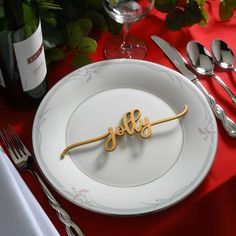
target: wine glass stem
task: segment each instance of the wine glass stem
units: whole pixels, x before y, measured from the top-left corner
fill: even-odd
[[[123,41],[121,45],[121,49],[123,50],[127,50],[131,49],[131,47],[127,41],[127,37],[129,33],[131,25],[131,23],[124,23],[122,27],[122,31]]]

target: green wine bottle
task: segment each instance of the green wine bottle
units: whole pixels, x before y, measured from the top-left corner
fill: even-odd
[[[0,94],[6,103],[19,110],[26,110],[36,108],[47,91],[46,75],[47,70],[44,51],[43,40],[40,20],[38,14],[35,0],[0,0]]]

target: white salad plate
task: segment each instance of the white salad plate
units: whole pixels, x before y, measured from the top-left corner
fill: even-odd
[[[198,187],[208,173],[212,165],[217,147],[217,125],[213,114],[206,100],[199,90],[188,79],[176,72],[163,66],[148,61],[119,59],[99,62],[88,65],[73,72],[62,79],[48,92],[38,108],[33,125],[33,146],[36,160],[41,170],[51,185],[64,197],[75,204],[86,209],[101,213],[120,215],[134,215],[157,211],[168,207],[182,200]],[[152,126],[152,136],[147,139],[142,139],[139,133],[117,137],[117,145],[115,151],[107,152],[104,148],[105,140],[82,146],[72,150],[65,155],[64,159],[59,158],[62,152],[69,144],[100,136],[107,132],[109,127],[115,128],[121,124],[123,114],[134,109],[139,109],[142,113],[142,117],[148,117],[152,121],[172,116],[182,111],[186,103],[189,109],[183,117],[172,121]]]

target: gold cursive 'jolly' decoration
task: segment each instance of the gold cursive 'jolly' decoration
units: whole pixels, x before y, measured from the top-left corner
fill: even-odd
[[[165,118],[151,122],[148,117],[144,117],[144,119],[141,119],[141,111],[137,109],[125,113],[122,118],[123,125],[118,125],[114,131],[112,127],[108,128],[108,130],[105,134],[98,137],[75,143],[65,148],[61,154],[61,158],[64,158],[65,154],[70,150],[77,147],[95,142],[100,141],[98,140],[106,139],[105,146],[105,150],[108,152],[115,150],[117,144],[116,140],[117,136],[122,136],[126,133],[131,136],[132,135],[136,132],[136,133],[140,133],[141,137],[145,139],[151,137],[152,133],[152,126],[169,121],[180,118],[186,114],[188,110],[188,106],[186,105],[185,104],[183,111],[173,116],[166,118]]]

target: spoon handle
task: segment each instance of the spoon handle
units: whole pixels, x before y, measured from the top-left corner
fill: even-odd
[[[236,97],[233,93],[228,87],[221,79],[220,77],[213,73],[212,72],[212,77],[221,85],[231,98],[233,103],[236,104]]]
[[[217,118],[220,120],[223,126],[223,127],[229,136],[233,138],[236,138],[236,125],[233,120],[230,119],[225,113],[223,109],[220,105],[216,103],[215,99],[210,95],[198,80],[195,80],[194,83],[200,90],[204,95],[209,103],[212,110],[216,117]]]

